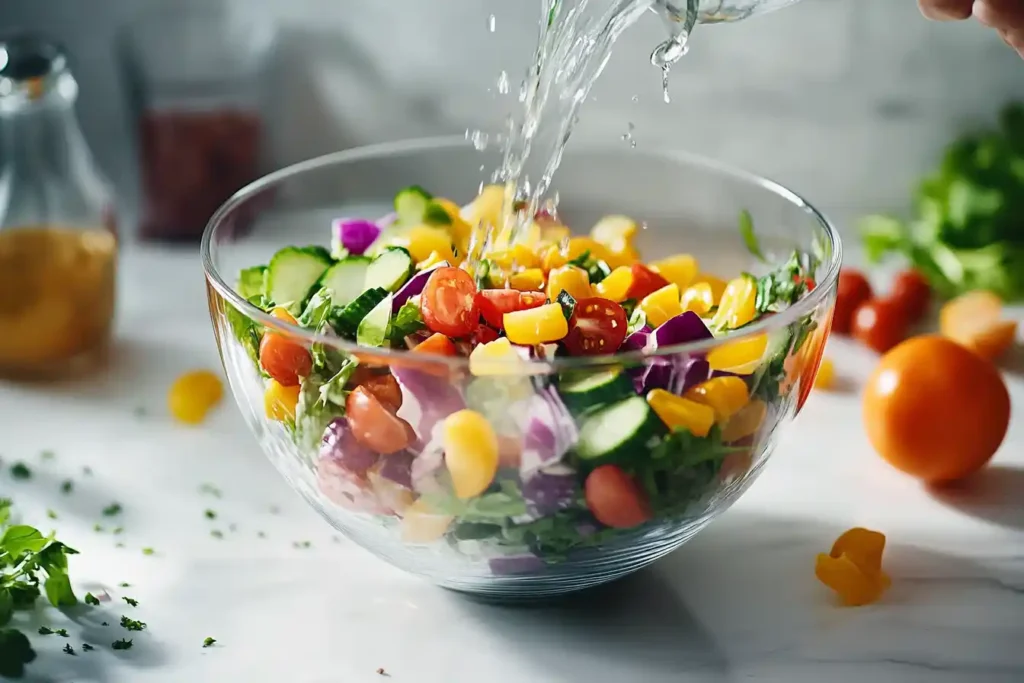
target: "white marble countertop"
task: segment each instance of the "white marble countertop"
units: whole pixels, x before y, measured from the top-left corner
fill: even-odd
[[[115,365],[99,378],[60,387],[30,388],[0,384],[0,495],[12,497],[25,520],[46,528],[49,508],[61,538],[82,552],[71,560],[78,595],[105,587],[117,600],[73,622],[49,608],[31,626],[67,627],[71,639],[32,636],[39,657],[26,680],[96,683],[243,681],[465,683],[620,683],[627,681],[802,683],[1021,682],[1024,670],[1024,377],[1009,375],[1015,415],[1009,436],[987,472],[970,488],[940,500],[872,454],[861,427],[856,386],[871,368],[872,354],[837,339],[828,348],[850,392],[814,395],[755,486],[727,513],[678,552],[636,576],[556,605],[513,608],[478,604],[400,573],[335,535],[272,471],[229,398],[206,425],[192,429],[172,424],[165,412],[163,396],[173,377],[188,369],[220,367],[208,321],[199,262],[195,251],[155,252],[134,248],[124,258]],[[857,609],[840,609],[813,576],[814,558],[846,528],[857,525],[880,529],[890,538],[884,561],[894,583],[881,604]],[[34,474],[30,481],[12,481],[5,467],[17,459],[29,464]],[[116,626],[121,613],[148,623],[145,633],[128,634]],[[133,650],[113,653],[109,642],[134,634]],[[125,509],[117,518],[104,518],[100,510],[115,500]],[[199,491],[206,482],[224,491],[220,499]],[[60,652],[66,641],[80,651],[73,657]],[[59,491],[65,478],[75,482],[72,494]],[[139,600],[137,609],[120,602],[122,595]],[[219,642],[212,648],[201,647],[209,635]],[[82,653],[82,641],[98,647]]]

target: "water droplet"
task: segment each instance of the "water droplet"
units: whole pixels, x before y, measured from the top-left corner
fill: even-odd
[[[507,72],[503,70],[500,74],[498,81],[497,87],[500,94],[505,95],[509,93],[510,89],[509,78]]]
[[[635,125],[632,121],[627,124],[627,131],[621,136],[621,140],[625,142],[629,143],[632,148],[635,148],[636,144],[633,134],[635,130]]]
[[[637,95],[633,95],[631,99],[632,102],[634,103],[638,103],[639,101],[639,96]]]
[[[488,19],[488,28],[489,32],[494,33],[496,30],[496,15],[491,14]]]

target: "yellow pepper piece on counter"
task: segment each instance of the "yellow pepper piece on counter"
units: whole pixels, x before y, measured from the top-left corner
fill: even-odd
[[[848,606],[859,606],[876,602],[892,582],[881,567],[886,537],[879,532],[861,528],[853,528],[841,535],[836,541],[828,554],[819,554],[816,559],[815,574],[820,581],[838,594],[842,602]]]
[[[689,286],[683,293],[681,299],[681,306],[684,312],[689,311],[693,312],[702,317],[708,314],[715,304],[711,288],[708,283],[700,283]]]
[[[508,340],[514,344],[532,345],[557,341],[564,338],[568,333],[568,325],[561,307],[558,303],[549,303],[536,308],[503,314],[503,324]]]
[[[451,477],[453,487],[457,496],[462,499],[468,499],[482,494],[491,484],[497,472],[499,461],[499,446],[497,437],[489,421],[481,414],[472,410],[464,409],[447,416],[442,425],[442,440],[445,452],[445,463]]]
[[[271,378],[264,393],[264,408],[266,416],[273,421],[285,422],[294,420],[301,386],[284,386]]]
[[[545,272],[539,268],[531,268],[511,275],[508,280],[511,288],[521,291],[536,291],[544,289],[545,281]]]
[[[670,319],[682,314],[683,310],[680,303],[680,293],[678,287],[674,284],[670,284],[653,292],[643,299],[639,304],[645,315],[648,323],[652,328],[657,328]]]
[[[698,273],[691,284],[691,286],[702,283],[706,283],[710,287],[712,295],[713,305],[717,305],[721,299],[723,295],[727,285],[726,281],[713,275],[702,273]]]
[[[768,336],[764,333],[725,343],[712,349],[707,356],[707,360],[712,370],[720,370],[742,375],[750,375],[759,367],[768,345]]]
[[[408,249],[415,262],[427,260],[434,251],[444,260],[453,261],[452,242],[450,234],[443,228],[424,225],[416,225],[409,229],[407,236],[409,242]]]
[[[767,404],[758,398],[748,403],[728,419],[722,430],[722,440],[727,443],[738,441],[755,434],[760,430],[767,416]]]
[[[546,294],[550,301],[555,301],[561,292],[565,291],[576,300],[592,297],[593,293],[589,280],[589,275],[585,270],[576,266],[565,265],[549,272]]]
[[[656,389],[649,392],[646,399],[650,407],[670,430],[681,428],[687,429],[696,436],[701,437],[707,436],[716,419],[713,409],[707,406],[685,398],[677,396],[661,389]]]
[[[745,382],[737,376],[722,376],[713,378],[691,388],[685,394],[685,398],[709,406],[714,410],[716,421],[724,422],[736,414],[750,402],[749,391]]]
[[[716,329],[736,329],[752,321],[756,314],[757,283],[752,277],[743,276],[731,280],[727,285],[719,302],[719,307],[711,321],[711,328]]]
[[[401,537],[403,542],[413,544],[424,544],[433,542],[442,538],[455,518],[451,515],[443,514],[435,510],[421,498],[414,502],[403,511],[401,526]]]
[[[605,298],[617,303],[626,300],[634,279],[630,267],[622,266],[615,269],[606,277],[594,287],[597,296]]]
[[[835,369],[833,361],[828,358],[823,358],[820,362],[818,371],[815,377],[813,387],[820,390],[828,390],[833,387],[835,379]]]
[[[651,270],[658,273],[668,281],[677,285],[683,293],[692,283],[698,271],[698,262],[693,256],[686,254],[680,254],[653,262],[650,266]]]
[[[209,411],[221,401],[223,396],[223,385],[219,376],[209,371],[201,370],[187,373],[178,377],[170,387],[167,397],[169,411],[175,419],[185,424],[196,425],[204,421]]]

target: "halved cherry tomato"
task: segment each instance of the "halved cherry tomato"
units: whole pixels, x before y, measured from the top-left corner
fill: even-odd
[[[476,302],[482,317],[493,329],[503,330],[503,314],[520,310],[521,292],[513,289],[483,289],[476,296]]]
[[[931,289],[926,279],[917,270],[904,270],[897,274],[894,280],[892,292],[889,297],[903,307],[910,323],[916,323],[923,317],[927,310],[931,296]]]
[[[371,393],[387,408],[393,413],[397,412],[402,405],[403,399],[401,388],[394,376],[390,374],[376,374],[365,380],[361,385]]]
[[[520,293],[520,298],[518,310],[526,310],[536,308],[546,304],[548,301],[545,293],[537,291],[524,291]]]
[[[890,299],[875,299],[864,303],[855,310],[852,326],[853,336],[871,349],[883,353],[895,346],[906,337],[908,322],[905,311],[901,305]]]
[[[660,289],[670,284],[662,275],[653,271],[642,264],[637,263],[631,266],[632,283],[627,291],[626,299],[634,299],[639,300]]]
[[[439,333],[435,333],[412,349],[415,352],[446,356],[453,356],[457,355],[456,347],[452,341],[446,336]]]
[[[475,346],[493,341],[499,338],[499,333],[487,325],[480,324],[473,333],[470,339],[471,343]]]
[[[563,342],[572,355],[598,355],[615,353],[625,339],[627,332],[627,318],[624,310],[619,304],[600,297],[591,297],[578,301],[569,322],[569,331]]]
[[[420,300],[420,309],[427,327],[433,332],[439,332],[451,337],[465,336],[471,333],[478,323],[480,315],[476,300],[477,288],[471,276],[461,269],[452,267],[441,267],[433,271],[426,284]]]
[[[832,327],[833,331],[840,334],[848,334],[852,331],[854,312],[864,303],[872,298],[872,289],[866,277],[855,269],[843,268],[839,275],[837,291],[837,298],[834,311]]]
[[[388,455],[404,449],[411,443],[414,433],[408,423],[397,417],[372,393],[365,386],[360,386],[351,392],[346,401],[346,413],[354,438],[361,444],[379,454]]]
[[[803,277],[795,274],[793,276],[793,282],[798,284],[802,282],[805,284],[809,292],[814,290],[816,286],[816,282],[813,278],[806,276]]]
[[[308,376],[312,369],[312,359],[309,351],[300,344],[280,333],[267,332],[259,344],[259,356],[260,364],[266,372],[282,386],[295,386],[299,385],[301,378]]]
[[[608,527],[617,528],[632,528],[642,524],[651,518],[651,510],[645,494],[635,481],[616,465],[602,465],[591,472],[584,483],[586,505],[597,520]]]

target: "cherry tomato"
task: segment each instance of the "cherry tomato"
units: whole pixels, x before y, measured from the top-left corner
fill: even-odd
[[[908,326],[905,310],[896,302],[890,299],[873,299],[864,303],[856,309],[853,320],[852,331],[854,337],[870,348],[880,353],[884,353],[895,346],[905,338]]]
[[[851,269],[845,268],[841,270],[838,280],[837,297],[834,311],[832,329],[839,334],[850,334],[853,326],[853,316],[859,306],[872,298],[872,290],[870,284],[861,272]]]
[[[446,336],[439,333],[435,333],[412,349],[415,352],[446,356],[455,356],[457,353],[454,343]]]
[[[499,330],[503,329],[503,314],[520,310],[521,294],[518,290],[510,289],[483,289],[476,296],[476,302],[483,319],[493,328]]]
[[[393,413],[397,412],[402,405],[403,397],[401,388],[394,376],[390,374],[376,374],[364,381],[361,385],[371,393],[387,408]]]
[[[465,336],[471,333],[478,323],[480,314],[476,301],[477,288],[469,274],[459,268],[449,267],[441,267],[434,270],[426,284],[420,300],[420,309],[427,327],[433,332],[439,332],[451,337]]]
[[[1007,432],[1011,408],[1007,387],[995,366],[953,341],[937,336],[922,336],[903,342],[883,357],[866,385],[863,400],[863,417],[869,440],[881,456],[894,467],[927,482],[938,483],[963,478],[984,466],[998,449]]]
[[[500,337],[499,333],[487,325],[481,324],[477,328],[473,333],[470,340],[474,347],[478,345],[488,343],[494,341]]]
[[[798,275],[794,274],[793,277],[793,282],[799,285],[802,281],[806,285],[808,292],[812,291],[816,288],[816,283],[814,279],[808,276],[802,277]]]
[[[372,393],[363,385],[350,392],[346,401],[346,414],[354,437],[360,444],[379,454],[388,455],[404,449],[411,443],[414,433],[408,423],[397,417]]]
[[[662,275],[653,271],[644,265],[638,263],[631,266],[632,282],[626,294],[627,299],[631,299],[640,300],[657,290],[670,284]]]
[[[615,353],[626,337],[627,331],[627,321],[625,311],[619,304],[600,297],[593,297],[579,300],[569,321],[569,331],[563,342],[572,355],[598,355]]]
[[[539,307],[547,303],[547,297],[544,292],[534,291],[524,291],[520,293],[520,300],[518,310],[526,310]]]
[[[642,524],[651,518],[651,511],[645,494],[635,481],[616,465],[602,465],[591,472],[586,479],[584,487],[586,504],[596,519],[606,526],[614,528],[632,528]]]
[[[260,342],[259,351],[259,358],[261,366],[270,376],[283,386],[297,386],[300,382],[301,378],[309,375],[312,369],[312,359],[309,351],[300,344],[282,334],[268,331]]]
[[[931,289],[926,279],[917,271],[912,269],[901,271],[894,279],[892,292],[889,297],[899,303],[904,309],[910,323],[916,323],[924,317],[930,302],[931,294]]]

